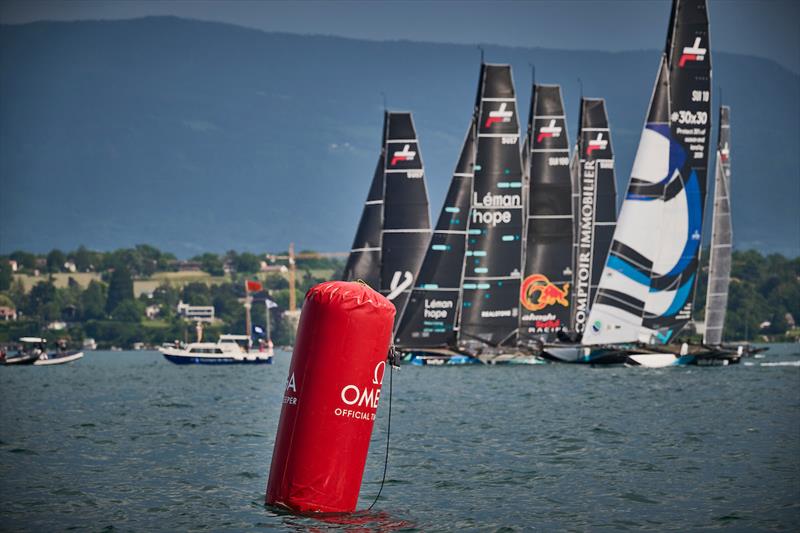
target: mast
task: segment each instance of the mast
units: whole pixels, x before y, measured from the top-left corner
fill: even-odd
[[[476,104],[476,147],[470,216],[467,225],[467,245],[463,264],[462,305],[458,342],[477,341],[495,346],[509,341],[519,330],[519,300],[522,241],[523,210],[522,193],[522,172],[519,145],[519,127],[512,74],[510,65],[482,64],[480,81]]]
[[[705,318],[704,345],[720,345],[722,341],[730,280],[732,245],[732,226],[730,202],[730,127],[729,122],[730,110],[729,106],[721,106],[719,112],[719,129],[715,165],[715,185],[712,220],[712,230]]]
[[[667,42],[629,183],[595,301],[589,315],[583,340],[585,344],[643,341],[667,343],[690,318],[697,267],[705,191],[710,91],[710,61],[708,39],[708,22],[705,0],[674,0]]]
[[[411,113],[399,112],[385,112],[384,179],[384,194],[380,265],[380,278],[379,291],[396,306],[395,327],[402,315],[431,237],[429,210],[423,165],[416,133]]]
[[[523,166],[526,176],[527,215],[523,278],[520,294],[520,340],[542,339],[545,343],[554,340],[558,332],[568,328],[570,321],[570,293],[572,286],[573,231],[572,222],[572,197],[573,191],[570,172],[569,144],[560,86],[534,84],[526,138],[523,150]]]
[[[420,348],[455,347],[458,324],[458,312],[461,301],[461,278],[466,242],[467,221],[469,217],[473,175],[475,140],[473,121],[468,129],[458,161],[449,188],[413,289],[395,336],[395,344],[401,348]]]
[[[616,225],[616,189],[613,152],[608,119],[604,100],[596,98],[581,98],[578,140],[573,161],[573,168],[575,188],[573,200],[574,218],[574,273],[572,323],[576,333],[584,333],[587,318],[598,288],[603,267],[606,261]]]

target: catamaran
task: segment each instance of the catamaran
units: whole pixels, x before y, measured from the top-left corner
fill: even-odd
[[[710,132],[711,68],[706,0],[674,0],[666,44],[627,191],[594,303],[590,311],[582,343],[588,347],[617,347],[626,352],[630,363],[649,366],[661,366],[681,361],[681,354],[688,355],[687,347],[666,346],[690,320],[698,267],[706,184],[707,156]]]
[[[349,281],[362,280],[388,298],[396,306],[395,327],[405,308],[431,236],[428,199],[423,166],[416,131],[411,113],[386,111],[384,115],[383,138],[382,148],[364,209],[342,279]]]
[[[519,145],[519,129],[515,92],[510,65],[482,64],[474,114],[443,210],[427,251],[408,306],[404,313],[395,337],[395,345],[414,362],[425,364],[451,362],[497,362],[520,359],[521,354],[516,344],[519,325],[519,296],[521,277],[523,216],[523,181]]]
[[[560,86],[533,84],[526,139],[523,145],[523,170],[525,174],[525,196],[527,200],[527,216],[524,246],[524,268],[519,300],[520,308],[520,343],[534,350],[541,350],[541,344],[555,341],[558,335],[570,329],[572,304],[574,227],[573,229],[573,186],[570,168],[569,144],[563,103]]]
[[[607,258],[616,223],[616,186],[613,149],[608,118],[604,99],[582,97],[580,106],[579,133],[570,168],[572,197],[571,239],[571,294],[567,301],[570,312],[568,321],[569,327],[559,332],[556,339],[547,339],[541,355],[550,360],[573,363],[610,364],[625,362],[625,355],[617,350],[587,348],[577,342],[585,332],[588,315],[596,296],[602,270]]]

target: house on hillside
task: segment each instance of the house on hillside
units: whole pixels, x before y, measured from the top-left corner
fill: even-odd
[[[5,321],[17,321],[17,314],[16,309],[8,306],[0,306],[0,320]]]

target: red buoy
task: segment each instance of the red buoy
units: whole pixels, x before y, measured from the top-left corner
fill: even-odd
[[[388,299],[361,283],[336,281],[319,284],[307,292],[300,319],[296,342],[289,370],[267,486],[266,503],[287,508],[296,512],[355,512],[386,365],[396,308]]]

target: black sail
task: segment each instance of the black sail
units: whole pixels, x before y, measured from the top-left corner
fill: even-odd
[[[343,274],[342,279],[346,281],[362,280],[372,287],[377,289],[380,285],[381,238],[383,221],[384,176],[384,157],[382,151],[377,164],[369,192]]]
[[[572,321],[574,330],[583,334],[591,306],[594,300],[613,237],[616,223],[616,186],[613,153],[607,114],[604,100],[595,98],[581,98],[579,129],[573,169],[575,186],[574,207],[575,211],[574,224],[575,249],[574,258],[573,312]]]
[[[469,129],[441,211],[429,245],[426,251],[415,285],[396,332],[395,343],[397,347],[411,349],[446,347],[455,346],[460,302],[460,292],[462,269],[466,244],[467,221],[470,211],[470,199],[472,188],[475,142],[474,122]]]
[[[681,206],[680,215],[674,218],[680,222],[683,233],[676,239],[666,236],[675,225],[669,216],[665,218],[660,257],[654,262],[648,298],[645,308],[642,334],[657,342],[667,343],[691,318],[699,260],[703,215],[707,186],[707,164],[711,122],[710,104],[711,65],[707,6],[705,0],[674,0],[665,52],[669,75],[669,137],[670,147],[669,170],[677,172],[678,178],[664,188],[663,202],[676,202]]]
[[[465,253],[462,288],[463,294],[459,341],[478,340],[488,344],[501,344],[513,338],[519,327],[519,301],[523,215],[522,186],[522,174],[519,144],[519,127],[515,94],[510,65],[482,65],[478,97],[476,133],[477,137],[471,209],[467,227],[467,247]]]
[[[383,229],[382,234],[379,290],[396,306],[395,325],[402,315],[431,236],[428,199],[424,176],[424,169],[412,116],[408,113],[385,112],[384,180]]]
[[[523,150],[524,169],[527,175],[526,183],[528,202],[525,248],[524,274],[520,294],[520,336],[522,340],[536,338],[548,342],[555,340],[557,333],[569,327],[572,278],[573,232],[572,215],[572,186],[569,163],[569,145],[561,91],[559,85],[534,85],[526,139]]]

